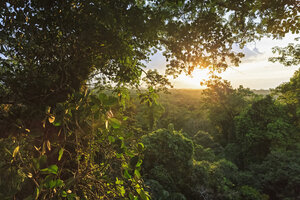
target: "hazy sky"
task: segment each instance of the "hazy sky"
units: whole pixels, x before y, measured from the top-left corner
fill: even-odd
[[[265,89],[274,88],[280,84],[284,82],[288,81],[293,74],[300,66],[286,67],[279,63],[273,63],[268,61],[268,58],[274,56],[272,53],[272,47],[276,46],[280,46],[282,47],[287,46],[288,43],[295,43],[294,38],[300,35],[294,35],[290,34],[281,40],[274,40],[270,38],[265,38],[255,43],[250,43],[242,50],[237,47],[233,48],[237,51],[241,51],[246,55],[242,60],[242,62],[239,67],[233,67],[229,68],[224,72],[220,75],[225,79],[230,81],[234,87],[238,87],[240,85],[254,89]],[[193,89],[201,88],[200,83],[203,79],[203,78],[207,78],[207,71],[196,70],[193,74],[193,78],[186,76],[182,74],[175,80],[171,79],[171,81],[176,88],[195,88]],[[164,72],[166,61],[160,52],[152,57],[152,61],[146,65],[149,67],[157,69],[161,72]]]

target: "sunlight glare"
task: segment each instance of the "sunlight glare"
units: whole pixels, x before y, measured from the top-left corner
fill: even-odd
[[[209,70],[207,69],[196,69],[192,72],[191,76],[184,74],[179,75],[176,79],[172,79],[171,77],[171,81],[176,88],[185,88],[198,89],[202,89],[206,87],[200,85],[200,81],[201,82],[208,79],[209,77]]]

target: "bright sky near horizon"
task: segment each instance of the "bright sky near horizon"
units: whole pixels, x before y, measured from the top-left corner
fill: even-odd
[[[281,40],[274,40],[271,38],[265,38],[255,43],[251,43],[241,50],[236,46],[233,50],[243,52],[245,55],[239,67],[231,67],[219,75],[223,78],[230,81],[234,87],[238,87],[240,85],[254,89],[264,89],[275,88],[281,83],[289,81],[293,74],[299,67],[299,66],[286,67],[279,63],[273,63],[268,61],[268,58],[274,56],[272,53],[272,47],[277,46],[284,47],[288,45],[288,43],[295,43],[297,42],[293,39],[300,36],[289,34]],[[199,89],[201,88],[200,83],[203,79],[208,78],[207,70],[195,70],[192,77],[181,74],[178,78],[174,79],[170,78],[171,81],[175,88],[184,88]],[[151,57],[151,61],[146,65],[152,69],[158,69],[159,72],[163,73],[165,69],[166,61],[160,52]]]

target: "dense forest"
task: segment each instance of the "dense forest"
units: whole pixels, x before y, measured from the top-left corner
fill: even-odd
[[[116,0],[112,1],[100,0],[2,0],[0,6],[0,199],[7,200],[61,199],[74,200],[84,199],[174,200],[300,200],[300,68],[288,81],[269,91],[256,91],[243,87],[233,88],[230,82],[222,79],[214,74],[233,66],[238,66],[244,54],[232,51],[233,45],[238,44],[242,49],[247,43],[259,40],[264,36],[279,40],[288,33],[299,34],[299,2],[295,0],[254,0],[246,1],[224,0]],[[190,75],[194,69],[209,69],[211,78],[201,83],[206,89],[196,90],[184,90],[172,89],[168,76],[176,77],[182,73]],[[283,47],[273,47],[274,57],[270,58],[270,62],[278,62],[287,67],[300,64],[300,45],[296,42]],[[147,69],[146,62],[158,51],[162,52],[168,62],[164,75],[155,70]]]
[[[154,124],[153,132],[149,133],[145,132],[141,139],[145,147],[142,171],[145,182],[149,186],[153,199],[295,199],[299,198],[300,190],[299,174],[300,170],[299,99],[300,73],[299,69],[290,81],[279,86],[268,95],[259,95],[248,89],[241,87],[233,89],[228,81],[216,80],[205,90],[170,90],[171,94],[161,95],[161,102],[154,106],[153,112],[154,118],[148,117],[149,112],[146,106],[140,105],[136,106],[136,116],[137,124],[142,130],[146,130]]]

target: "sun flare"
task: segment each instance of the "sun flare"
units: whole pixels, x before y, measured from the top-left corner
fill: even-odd
[[[206,87],[200,85],[200,82],[209,79],[209,70],[207,69],[196,69],[192,72],[191,76],[184,74],[179,75],[177,78],[172,80],[172,84],[173,83],[175,87],[178,86],[181,88],[182,88],[201,89]]]

